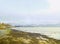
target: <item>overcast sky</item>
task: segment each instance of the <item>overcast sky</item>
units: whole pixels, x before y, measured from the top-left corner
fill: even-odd
[[[60,0],[0,0],[0,20],[1,22],[14,23],[27,24],[43,24],[41,23],[47,24],[47,23],[51,24],[52,23],[53,24],[60,23]]]

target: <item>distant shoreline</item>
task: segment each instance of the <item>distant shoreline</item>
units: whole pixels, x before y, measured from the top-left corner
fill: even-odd
[[[13,26],[16,27],[60,27],[60,26]]]

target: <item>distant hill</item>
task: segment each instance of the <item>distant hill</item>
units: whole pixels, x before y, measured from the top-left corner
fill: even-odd
[[[16,27],[40,27],[38,26],[43,27],[60,27],[60,24],[38,24],[40,25],[34,24],[27,25],[29,24],[25,25],[13,25]]]

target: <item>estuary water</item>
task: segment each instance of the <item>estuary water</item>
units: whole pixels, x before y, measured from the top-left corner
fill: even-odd
[[[13,29],[15,29],[21,31],[29,32],[34,33],[39,33],[44,35],[48,35],[47,36],[55,39],[59,39],[60,41],[60,27],[17,27]]]

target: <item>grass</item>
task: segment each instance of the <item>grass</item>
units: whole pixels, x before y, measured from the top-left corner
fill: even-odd
[[[52,38],[47,37],[47,36],[35,33],[24,32],[15,30],[11,30],[9,34],[3,35],[5,36],[0,37],[0,44],[60,44],[60,40],[56,40]]]

